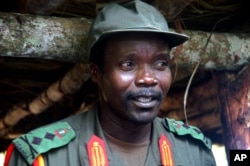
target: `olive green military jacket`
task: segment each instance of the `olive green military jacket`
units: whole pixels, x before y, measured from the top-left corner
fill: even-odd
[[[88,145],[89,141],[94,135],[103,140],[104,142],[107,153],[107,159],[110,166],[123,166],[123,163],[116,154],[112,153],[112,150],[107,143],[98,118],[98,112],[96,108],[84,113],[70,117],[60,121],[37,129],[14,140],[15,148],[14,152],[13,152],[9,162],[9,166],[25,166],[32,165],[33,161],[38,155],[42,154],[46,166],[90,166],[90,164],[87,145]],[[157,118],[153,122],[152,135],[146,160],[145,166],[160,166],[162,164],[159,146],[159,138],[163,135],[165,135],[171,144],[172,157],[174,166],[216,166],[215,161],[211,149],[211,142],[195,127],[185,125],[181,122],[166,118]]]

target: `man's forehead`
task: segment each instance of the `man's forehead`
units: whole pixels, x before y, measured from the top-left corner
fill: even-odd
[[[161,54],[161,57],[169,56],[170,50],[170,49],[166,41],[157,35],[153,35],[133,34],[135,35],[130,34],[129,35],[125,35],[113,38],[108,40],[105,51],[106,56],[110,57],[111,56],[114,58],[122,58],[120,57],[126,58],[130,57],[134,58],[140,55],[140,56],[144,56],[149,57],[147,56],[157,57]]]

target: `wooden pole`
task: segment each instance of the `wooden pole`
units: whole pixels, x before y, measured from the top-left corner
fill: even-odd
[[[8,129],[12,128],[13,127],[23,118],[32,114],[40,114],[55,103],[63,99],[64,96],[67,95],[72,94],[78,91],[82,85],[89,77],[88,71],[89,69],[88,65],[80,63],[78,63],[69,71],[68,71],[62,79],[57,81],[51,85],[43,92],[36,97],[32,102],[20,105],[21,106],[15,106],[10,110],[9,111],[4,118],[0,119],[0,137],[6,137],[7,134],[8,136]]]
[[[61,17],[41,16],[13,13],[0,13],[0,56],[20,57],[27,57],[43,59],[51,59],[78,63],[81,62],[85,63],[89,61],[85,50],[85,45],[89,27],[91,22],[89,19],[83,18],[65,18]]]
[[[218,86],[218,94],[220,105],[222,121],[222,124],[224,132],[224,140],[227,152],[227,156],[229,157],[229,149],[250,149],[250,65],[247,65],[238,71],[221,71],[216,73],[215,76],[217,80]]]
[[[23,57],[28,57],[48,59],[53,59],[65,61],[81,62],[86,63],[88,62],[88,57],[86,53],[86,41],[89,28],[92,20],[84,18],[67,18],[57,17],[39,16],[11,13],[0,13],[0,56]],[[180,68],[186,68],[181,72],[190,74],[197,63],[200,63],[200,68],[210,69],[225,68],[230,69],[246,63],[250,61],[250,34],[214,33],[209,40],[210,34],[209,32],[195,31],[189,31],[187,30],[182,32],[190,36],[190,40],[184,44],[181,54],[176,58],[176,62]],[[205,45],[207,45],[206,50],[203,50]],[[177,50],[174,48],[173,53]],[[172,28],[171,31],[175,31]]]

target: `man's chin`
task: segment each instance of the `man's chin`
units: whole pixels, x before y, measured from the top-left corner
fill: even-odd
[[[153,115],[155,116],[149,116],[151,117],[147,116],[143,117],[145,116],[141,116],[131,119],[131,122],[137,125],[146,125],[152,123],[155,118],[157,115]]]

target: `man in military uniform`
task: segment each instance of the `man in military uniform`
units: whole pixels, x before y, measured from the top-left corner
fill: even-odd
[[[216,166],[211,150],[211,142],[195,127],[186,125],[182,122],[167,118],[161,118],[157,117],[160,106],[168,91],[172,80],[169,64],[170,50],[188,40],[187,36],[169,31],[167,22],[157,9],[142,1],[136,0],[125,3],[107,5],[97,16],[90,29],[88,41],[88,53],[90,57],[90,70],[91,78],[99,86],[99,103],[89,111],[37,129],[15,139],[9,148],[6,156],[5,165],[16,166],[36,165],[45,166],[157,166]]]

